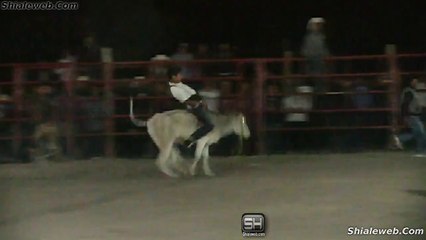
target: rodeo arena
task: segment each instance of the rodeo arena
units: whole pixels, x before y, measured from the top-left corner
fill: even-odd
[[[218,44],[213,55],[208,44],[180,43],[174,52],[159,53],[146,61],[115,61],[113,48],[92,45],[95,41],[91,36],[83,40],[88,50],[85,57],[66,52],[57,62],[16,63],[0,63],[0,240],[150,240],[175,239],[224,240],[252,238],[285,240],[396,239],[426,239],[426,134],[422,120],[422,108],[426,107],[426,53],[400,53],[396,45],[388,44],[375,55],[334,56],[313,34],[324,19],[315,16],[308,21],[306,37],[300,52],[284,51],[281,57],[242,58],[235,55],[231,43]]]

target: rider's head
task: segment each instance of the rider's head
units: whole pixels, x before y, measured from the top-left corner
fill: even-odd
[[[178,66],[173,66],[169,68],[167,72],[169,79],[169,81],[174,83],[178,83],[182,81],[181,68]]]
[[[410,86],[415,89],[417,88],[418,80],[417,78],[412,78],[410,82]]]

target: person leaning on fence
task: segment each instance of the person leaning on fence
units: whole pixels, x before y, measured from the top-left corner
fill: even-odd
[[[393,136],[395,147],[402,150],[404,148],[403,144],[414,138],[415,138],[416,142],[416,153],[415,157],[426,157],[426,135],[423,123],[420,117],[422,113],[422,107],[416,90],[418,81],[415,77],[409,81],[408,86],[404,89],[401,95],[401,114],[404,122],[411,130],[411,132]]]
[[[35,122],[35,127],[33,135],[34,139],[35,147],[32,152],[34,160],[45,160],[50,159],[58,161],[62,159],[62,150],[59,141],[60,134],[54,118],[55,112],[55,108],[57,108],[56,102],[53,97],[52,87],[48,84],[44,84],[36,88],[36,94],[31,101],[33,118]]]

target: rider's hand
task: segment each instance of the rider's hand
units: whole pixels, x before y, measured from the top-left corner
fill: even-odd
[[[199,101],[189,100],[188,99],[185,103],[189,105],[194,108],[198,106],[200,103]]]

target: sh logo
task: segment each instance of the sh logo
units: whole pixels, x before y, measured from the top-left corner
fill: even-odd
[[[242,215],[241,223],[242,229],[242,233],[244,237],[261,237],[265,236],[266,224],[266,219],[263,213],[246,213]]]

